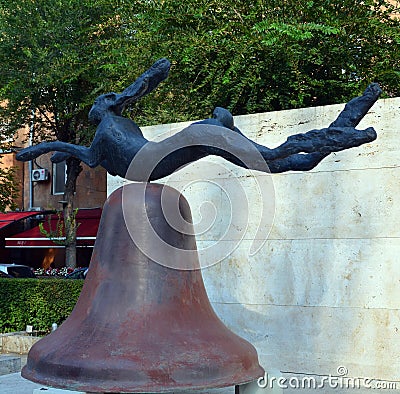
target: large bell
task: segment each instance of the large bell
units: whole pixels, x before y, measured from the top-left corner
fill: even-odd
[[[190,209],[185,199],[175,189],[157,184],[132,184],[116,190],[105,203],[89,271],[80,297],[71,315],[58,329],[35,344],[29,352],[27,364],[22,371],[22,377],[45,385],[89,392],[167,392],[238,385],[255,380],[265,373],[258,363],[257,352],[251,344],[233,333],[220,321],[213,310],[207,297],[199,267],[195,239],[192,233]],[[182,269],[158,263],[151,255],[154,250],[159,257],[178,259],[182,250],[184,260]],[[174,216],[180,216],[186,228],[177,230],[172,223]],[[153,245],[152,228],[163,242]],[[163,212],[166,206],[169,212],[167,220]],[[172,244],[174,252],[169,249]]]

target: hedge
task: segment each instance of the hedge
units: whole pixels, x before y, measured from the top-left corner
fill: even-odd
[[[61,324],[69,315],[73,309],[80,294],[84,281],[80,280],[52,279],[12,279],[0,278],[0,333],[19,331],[24,331],[27,325],[32,325],[34,330],[49,332],[53,323]]]

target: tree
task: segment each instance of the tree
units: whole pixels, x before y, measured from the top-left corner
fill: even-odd
[[[55,0],[41,0],[33,2],[26,0],[1,0],[0,5],[0,59],[2,66],[0,77],[0,101],[6,104],[0,108],[0,121],[7,124],[7,134],[11,134],[27,124],[31,124],[33,113],[35,118],[32,129],[34,143],[39,141],[52,139],[83,144],[91,138],[92,131],[87,120],[87,115],[97,91],[108,88],[107,83],[115,79],[112,67],[107,66],[114,60],[115,53],[103,48],[103,42],[110,37],[116,37],[120,28],[120,24],[111,5],[107,1]],[[73,268],[76,264],[76,227],[73,220],[68,220],[74,213],[73,198],[77,178],[81,170],[80,161],[70,157],[67,161],[67,179],[64,197],[66,203],[64,209],[66,239],[70,240],[66,246],[66,265]]]
[[[208,116],[216,105],[227,107],[234,115],[345,102],[361,93],[370,82],[379,82],[387,97],[400,95],[400,19],[391,16],[398,11],[393,2],[384,0],[344,0],[339,2],[331,0],[292,0],[281,2],[273,0],[253,1],[177,0],[155,1],[139,0],[134,3],[134,11],[120,10],[121,16],[132,33],[135,42],[125,49],[131,52],[130,57],[139,63],[145,61],[150,64],[150,58],[168,57],[173,65],[168,81],[160,87],[157,96],[149,96],[135,107],[133,115],[142,122],[154,123],[193,119]]]
[[[5,152],[10,151],[12,138],[4,132],[4,131],[0,132],[0,212],[3,212],[7,209],[11,209],[11,210],[16,208],[15,200],[14,199],[18,193],[18,188],[15,182],[15,169],[12,167],[8,168],[4,167],[1,158],[2,157],[1,153]]]
[[[18,191],[15,186],[14,178],[15,172],[13,168],[6,169],[0,168],[0,212],[4,212],[7,208],[11,209],[11,210],[16,208],[14,200]],[[0,163],[1,165],[1,160]]]

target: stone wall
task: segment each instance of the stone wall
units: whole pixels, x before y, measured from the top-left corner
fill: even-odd
[[[14,332],[10,333],[0,334],[0,353],[28,354],[29,350],[35,343],[42,338],[38,336],[32,336],[22,331],[20,332]]]
[[[397,132],[400,122],[400,98],[378,101],[358,127],[375,126],[379,138],[373,143],[332,155],[310,172],[276,174],[271,176],[242,170],[218,158],[211,158],[189,165],[169,178],[166,183],[183,191],[190,203],[196,228],[202,231],[196,236],[203,265],[214,264],[202,271],[209,297],[217,313],[230,328],[253,343],[258,350],[261,362],[266,369],[275,368],[287,372],[334,375],[340,365],[347,368],[348,376],[400,380],[400,263],[400,225],[400,140]],[[247,136],[271,147],[281,144],[289,135],[327,126],[339,114],[343,104],[323,107],[274,112],[236,117],[234,122]],[[142,128],[149,139],[162,139],[185,127],[185,123]],[[108,177],[108,194],[122,183],[121,179]],[[215,263],[222,255],[222,261]]]

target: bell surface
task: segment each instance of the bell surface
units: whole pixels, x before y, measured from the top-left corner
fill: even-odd
[[[173,188],[158,184],[128,184],[112,193],[105,204],[89,269],[81,294],[72,313],[59,328],[35,344],[29,352],[27,364],[21,372],[24,378],[49,386],[89,392],[132,393],[169,392],[240,385],[255,380],[264,375],[264,370],[260,367],[256,350],[250,343],[233,333],[222,323],[213,310],[206,293],[199,264],[189,205],[181,194]],[[158,261],[159,256],[163,256],[165,261]]]

